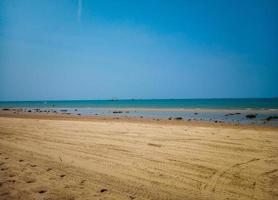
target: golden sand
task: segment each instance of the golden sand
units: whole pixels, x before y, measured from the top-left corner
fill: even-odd
[[[232,126],[180,123],[152,122],[131,120],[95,119],[79,120],[75,118],[55,117],[40,117],[0,117],[0,199],[42,199],[55,200],[66,199],[71,200],[82,199],[182,199],[278,199],[278,129],[243,126],[236,127]]]

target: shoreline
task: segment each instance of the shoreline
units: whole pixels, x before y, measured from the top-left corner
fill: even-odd
[[[37,108],[21,107],[15,108],[4,108],[0,109],[0,113],[7,114],[41,114],[66,115],[88,117],[96,116],[100,117],[109,118],[146,118],[151,120],[182,121],[193,121],[219,123],[224,123],[236,125],[243,124],[266,126],[274,126],[278,127],[278,110],[274,109],[268,110],[252,110],[248,109],[242,110],[236,109],[232,110],[224,109],[188,109],[156,108],[78,108],[70,107],[72,108],[44,107]]]
[[[45,110],[50,109],[48,110],[55,109],[82,109],[80,110],[87,109],[98,110],[115,111],[113,110],[122,111],[133,111],[154,112],[198,112],[202,113],[205,112],[214,113],[212,112],[219,113],[225,112],[229,113],[238,112],[246,113],[250,112],[254,112],[262,114],[267,114],[278,113],[278,108],[268,108],[270,109],[262,108],[261,109],[255,108],[241,108],[243,109],[237,108],[165,108],[159,107],[161,108],[149,107],[98,107],[57,107],[59,106],[51,107],[26,107],[22,106],[24,107],[4,107],[0,108],[0,110],[7,109],[38,109]]]
[[[249,129],[274,130],[278,130],[277,126],[254,124],[244,124],[224,122],[220,122],[200,120],[178,120],[160,119],[145,117],[141,117],[113,116],[104,116],[98,115],[100,116],[93,115],[89,116],[83,115],[75,115],[63,113],[18,113],[8,112],[4,111],[0,111],[0,117],[13,118],[33,119],[52,120],[80,121],[101,121],[108,122],[106,121],[117,122],[140,123],[168,125],[175,125],[199,127],[214,127],[229,128],[233,128],[242,129],[240,128]]]

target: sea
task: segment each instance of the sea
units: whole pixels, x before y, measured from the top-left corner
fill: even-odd
[[[120,100],[115,99],[109,100],[61,100],[57,101],[53,100],[49,101],[4,101],[0,102],[0,107],[46,107],[81,108],[89,107],[94,108],[178,108],[193,109],[197,108],[210,109],[278,109],[278,98],[234,98],[228,99],[229,98],[225,99],[139,99],[141,100],[136,99]]]
[[[277,118],[278,114],[278,98],[227,98],[223,99],[217,98],[219,99],[134,99],[120,100],[116,99],[106,100],[67,100],[35,101],[4,101],[0,102],[0,109],[15,108],[20,108],[27,112],[48,112],[77,115],[93,115],[130,117],[151,118],[155,120],[164,119],[175,120],[175,118],[182,118],[182,120],[198,120],[211,121],[217,123],[227,122],[230,123],[254,124],[278,126],[278,122]],[[247,115],[255,115],[255,117],[248,118]],[[127,110],[132,107],[134,109]],[[237,113],[233,111],[237,109]]]

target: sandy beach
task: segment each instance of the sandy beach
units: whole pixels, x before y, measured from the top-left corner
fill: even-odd
[[[0,199],[122,199],[278,199],[278,129],[274,127],[238,126],[185,123],[160,121],[156,122],[138,120],[103,118],[96,119],[91,118],[56,116],[22,116],[0,116]]]

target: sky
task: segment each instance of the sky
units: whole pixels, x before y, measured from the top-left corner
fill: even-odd
[[[277,83],[278,79],[278,1],[274,0],[237,0],[233,1],[165,0],[124,0],[46,0],[42,1],[32,0],[0,0],[0,101],[29,100],[108,99],[116,97],[120,99],[179,98],[223,98],[278,97]]]

